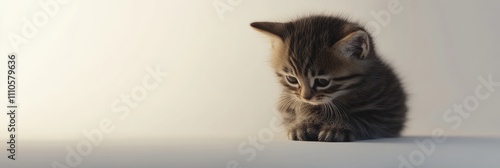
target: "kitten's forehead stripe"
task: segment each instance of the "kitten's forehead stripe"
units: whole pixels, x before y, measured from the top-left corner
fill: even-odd
[[[292,55],[288,60],[290,64],[292,67],[292,72],[297,75],[300,74],[297,72],[300,72],[297,65],[298,64],[296,60]]]
[[[317,46],[318,45],[314,44],[315,40],[305,40],[308,38],[303,39],[299,37],[291,37],[290,44],[289,42],[290,48],[289,53],[288,54],[292,57],[292,61],[297,65],[294,67],[296,71],[301,73],[302,74],[307,74],[307,71],[314,69],[314,62],[316,61],[317,55]]]
[[[308,71],[313,71],[313,74],[319,73],[317,69],[316,61],[321,58],[319,51],[324,47],[330,47],[346,35],[357,30],[361,29],[359,25],[351,24],[345,20],[340,18],[313,17],[306,19],[300,19],[290,23],[289,29],[287,29],[287,35],[285,44],[288,48],[287,53],[289,57],[288,60],[293,69],[294,73],[306,75]]]

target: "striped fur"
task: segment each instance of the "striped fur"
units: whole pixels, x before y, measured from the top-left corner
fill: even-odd
[[[271,61],[280,83],[284,86],[278,107],[283,117],[285,127],[289,132],[289,138],[293,140],[310,141],[350,141],[388,137],[397,137],[403,129],[407,111],[406,100],[406,95],[400,81],[391,67],[387,64],[377,55],[371,37],[361,25],[349,21],[340,17],[318,15],[300,18],[293,21],[284,23],[272,22],[255,22],[250,25],[255,29],[268,35],[272,40],[272,56]]]

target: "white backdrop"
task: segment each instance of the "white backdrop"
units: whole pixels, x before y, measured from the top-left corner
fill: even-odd
[[[1,17],[1,37],[0,46],[3,55],[15,50],[19,55],[19,89],[20,113],[19,117],[20,137],[29,140],[62,140],[83,138],[82,131],[98,128],[101,119],[111,119],[116,127],[106,138],[118,140],[180,138],[202,137],[207,138],[244,138],[268,127],[275,114],[275,103],[279,93],[279,87],[269,66],[269,46],[268,39],[251,29],[249,24],[254,21],[285,21],[308,14],[327,13],[341,13],[368,24],[374,33],[378,51],[394,66],[404,81],[410,96],[410,112],[405,135],[428,135],[437,128],[441,128],[451,135],[500,135],[499,113],[500,87],[495,87],[493,93],[483,87],[480,93],[490,93],[489,98],[478,100],[479,106],[465,118],[456,113],[450,113],[447,119],[442,116],[455,104],[474,103],[475,89],[482,84],[478,78],[492,76],[493,81],[500,81],[500,51],[498,47],[500,24],[497,20],[500,2],[492,0],[476,1],[387,0],[379,1],[289,1],[281,0],[223,1],[126,1],[121,0],[99,1],[70,1],[48,10],[58,11],[43,24],[44,18],[35,17],[38,12],[48,12],[35,1],[25,1],[3,0],[0,5]],[[145,77],[149,76],[147,68],[153,69],[157,68],[167,73],[154,89],[139,92]],[[34,18],[41,22],[35,26],[37,31],[28,36],[22,34],[27,24],[35,22]],[[13,33],[23,37],[28,41],[15,45],[9,41]],[[124,100],[132,94],[136,96],[131,105]],[[124,108],[131,112],[126,117]],[[2,83],[1,88],[7,87]]]
[[[500,2],[492,0],[471,1],[395,0],[352,0],[348,1],[332,0],[299,1],[273,0],[207,0],[193,1],[171,0],[84,0],[0,0],[0,66],[7,65],[7,53],[16,52],[18,56],[18,105],[16,139],[17,161],[12,161],[6,157],[0,160],[1,167],[50,167],[54,168],[87,167],[253,167],[406,167],[498,167],[500,140],[499,103],[500,97],[500,49],[498,51]],[[374,36],[380,54],[393,65],[403,80],[410,95],[408,123],[403,137],[345,143],[323,143],[287,141],[284,132],[275,128],[275,105],[280,89],[269,64],[269,39],[253,30],[248,24],[255,21],[288,21],[300,16],[319,13],[328,14],[340,13],[366,24]],[[10,141],[7,131],[8,116],[3,114],[0,119],[0,142]],[[0,82],[0,95],[7,95],[6,82]],[[436,138],[433,133],[448,135],[446,140]],[[8,145],[4,143],[3,153],[9,156]],[[7,96],[0,96],[0,102],[7,103]],[[0,76],[7,77],[6,70],[0,70]]]

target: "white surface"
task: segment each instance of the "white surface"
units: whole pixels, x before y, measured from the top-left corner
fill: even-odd
[[[263,150],[257,150],[255,159],[249,161],[245,160],[250,158],[250,154],[240,154],[237,150],[239,145],[246,140],[229,139],[217,140],[213,139],[205,140],[200,139],[157,141],[138,139],[128,143],[106,142],[98,148],[93,149],[93,154],[83,158],[79,168],[113,167],[128,168],[148,167],[157,168],[198,168],[202,167],[213,168],[225,168],[228,163],[233,160],[237,162],[244,168],[261,168],[265,167],[282,168],[298,168],[302,167],[329,168],[386,168],[399,167],[401,163],[399,156],[409,159],[412,152],[424,152],[415,144],[415,140],[421,141],[433,138],[422,136],[413,136],[400,138],[372,140],[349,143],[300,142],[277,139],[269,143],[259,143],[264,147]],[[424,157],[421,163],[412,166],[417,167],[443,167],[466,168],[476,167],[487,168],[498,168],[500,164],[500,138],[486,137],[456,137],[450,137],[443,143],[436,145],[432,153]],[[20,156],[24,161],[10,162],[3,162],[2,167],[16,168],[35,167],[50,167],[50,161],[57,161],[63,163],[66,155],[63,144],[70,144],[77,143],[67,141],[38,144],[24,142]],[[419,156],[415,158],[416,162],[420,160]]]

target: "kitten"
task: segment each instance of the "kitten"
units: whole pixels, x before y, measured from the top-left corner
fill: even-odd
[[[269,22],[255,22],[250,24],[253,28],[270,36],[272,40],[272,57],[271,62],[279,81],[283,87],[278,107],[291,140],[310,141],[323,141],[344,142],[385,137],[398,137],[404,126],[407,109],[405,92],[398,78],[391,67],[382,60],[376,52],[371,35],[361,25],[349,21],[341,17],[316,15],[302,18],[287,23]]]

